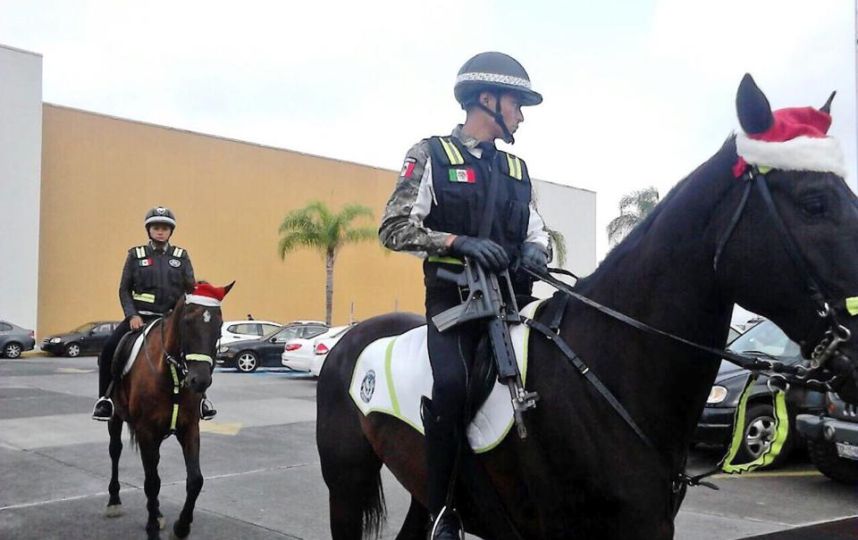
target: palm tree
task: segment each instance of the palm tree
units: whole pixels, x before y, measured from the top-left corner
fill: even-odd
[[[567,252],[565,240],[565,236],[559,231],[546,227],[546,230],[552,243],[555,259],[559,267],[563,267],[566,262]]]
[[[360,217],[373,218],[372,210],[365,206],[353,204],[345,206],[339,213],[333,213],[323,201],[312,201],[306,207],[292,211],[285,216],[279,228],[280,238],[278,249],[281,259],[285,260],[286,254],[300,247],[306,247],[315,249],[325,256],[326,280],[325,292],[326,296],[326,312],[325,321],[329,326],[331,322],[333,299],[333,273],[336,257],[340,248],[347,244],[375,239],[377,234],[375,227],[363,227],[351,228],[351,222]]]
[[[656,205],[659,200],[659,195],[658,190],[651,186],[644,189],[635,191],[625,195],[620,199],[619,204],[620,215],[613,219],[607,226],[607,231],[610,243],[615,244],[622,240],[625,236],[630,231],[643,220]]]

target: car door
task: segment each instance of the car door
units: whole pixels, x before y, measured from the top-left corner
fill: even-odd
[[[84,340],[82,344],[82,350],[88,353],[95,354],[100,353],[104,346],[112,331],[112,327],[111,323],[104,323],[97,326],[91,330],[88,339]]]
[[[282,329],[267,340],[263,345],[265,350],[264,355],[264,364],[272,366],[281,366],[281,355],[286,342],[299,336],[300,327],[287,327]]]

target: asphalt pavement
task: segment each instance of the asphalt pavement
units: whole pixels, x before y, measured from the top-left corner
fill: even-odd
[[[136,451],[126,443],[120,466],[124,516],[104,518],[110,467],[106,426],[89,418],[97,383],[95,357],[73,359],[32,356],[17,360],[0,359],[0,539],[60,539],[143,538],[146,518],[142,465]],[[326,488],[322,480],[315,445],[315,379],[289,371],[265,370],[253,374],[217,369],[209,394],[219,411],[216,421],[202,423],[201,464],[206,481],[196,507],[191,537],[211,539],[329,538]],[[744,538],[858,514],[858,489],[837,484],[820,475],[806,460],[799,457],[782,469],[733,477],[714,477],[720,491],[692,488],[677,518],[677,540],[726,540]],[[176,519],[184,499],[185,470],[179,444],[171,438],[162,445],[160,472],[162,483],[160,505],[169,525]],[[390,474],[384,473],[389,520],[381,538],[394,538],[407,509],[409,497]],[[717,452],[694,450],[689,461],[693,472],[705,470],[721,457]]]

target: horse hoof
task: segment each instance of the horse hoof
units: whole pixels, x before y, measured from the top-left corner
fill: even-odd
[[[166,525],[166,519],[162,516],[157,518],[158,524],[160,530],[164,530]]]
[[[121,504],[116,504],[114,505],[108,505],[105,510],[105,517],[112,518],[121,516],[123,513],[123,509]]]

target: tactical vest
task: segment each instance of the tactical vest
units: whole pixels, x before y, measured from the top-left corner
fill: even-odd
[[[432,163],[432,179],[436,202],[423,222],[430,229],[459,235],[478,236],[490,190],[496,190],[491,228],[488,237],[502,246],[507,252],[511,260],[518,256],[520,247],[526,238],[529,220],[529,205],[531,201],[531,183],[524,161],[511,154],[498,150],[495,161],[499,166],[499,173],[492,179],[492,160],[475,158],[455,137],[432,137],[429,141]]]
[[[185,291],[184,277],[186,270],[184,266],[188,264],[187,252],[182,248],[170,245],[165,253],[156,253],[150,245],[133,247],[129,251],[130,256],[135,259],[132,282],[133,286],[132,298],[138,312],[164,314],[173,308],[180,297]]]

